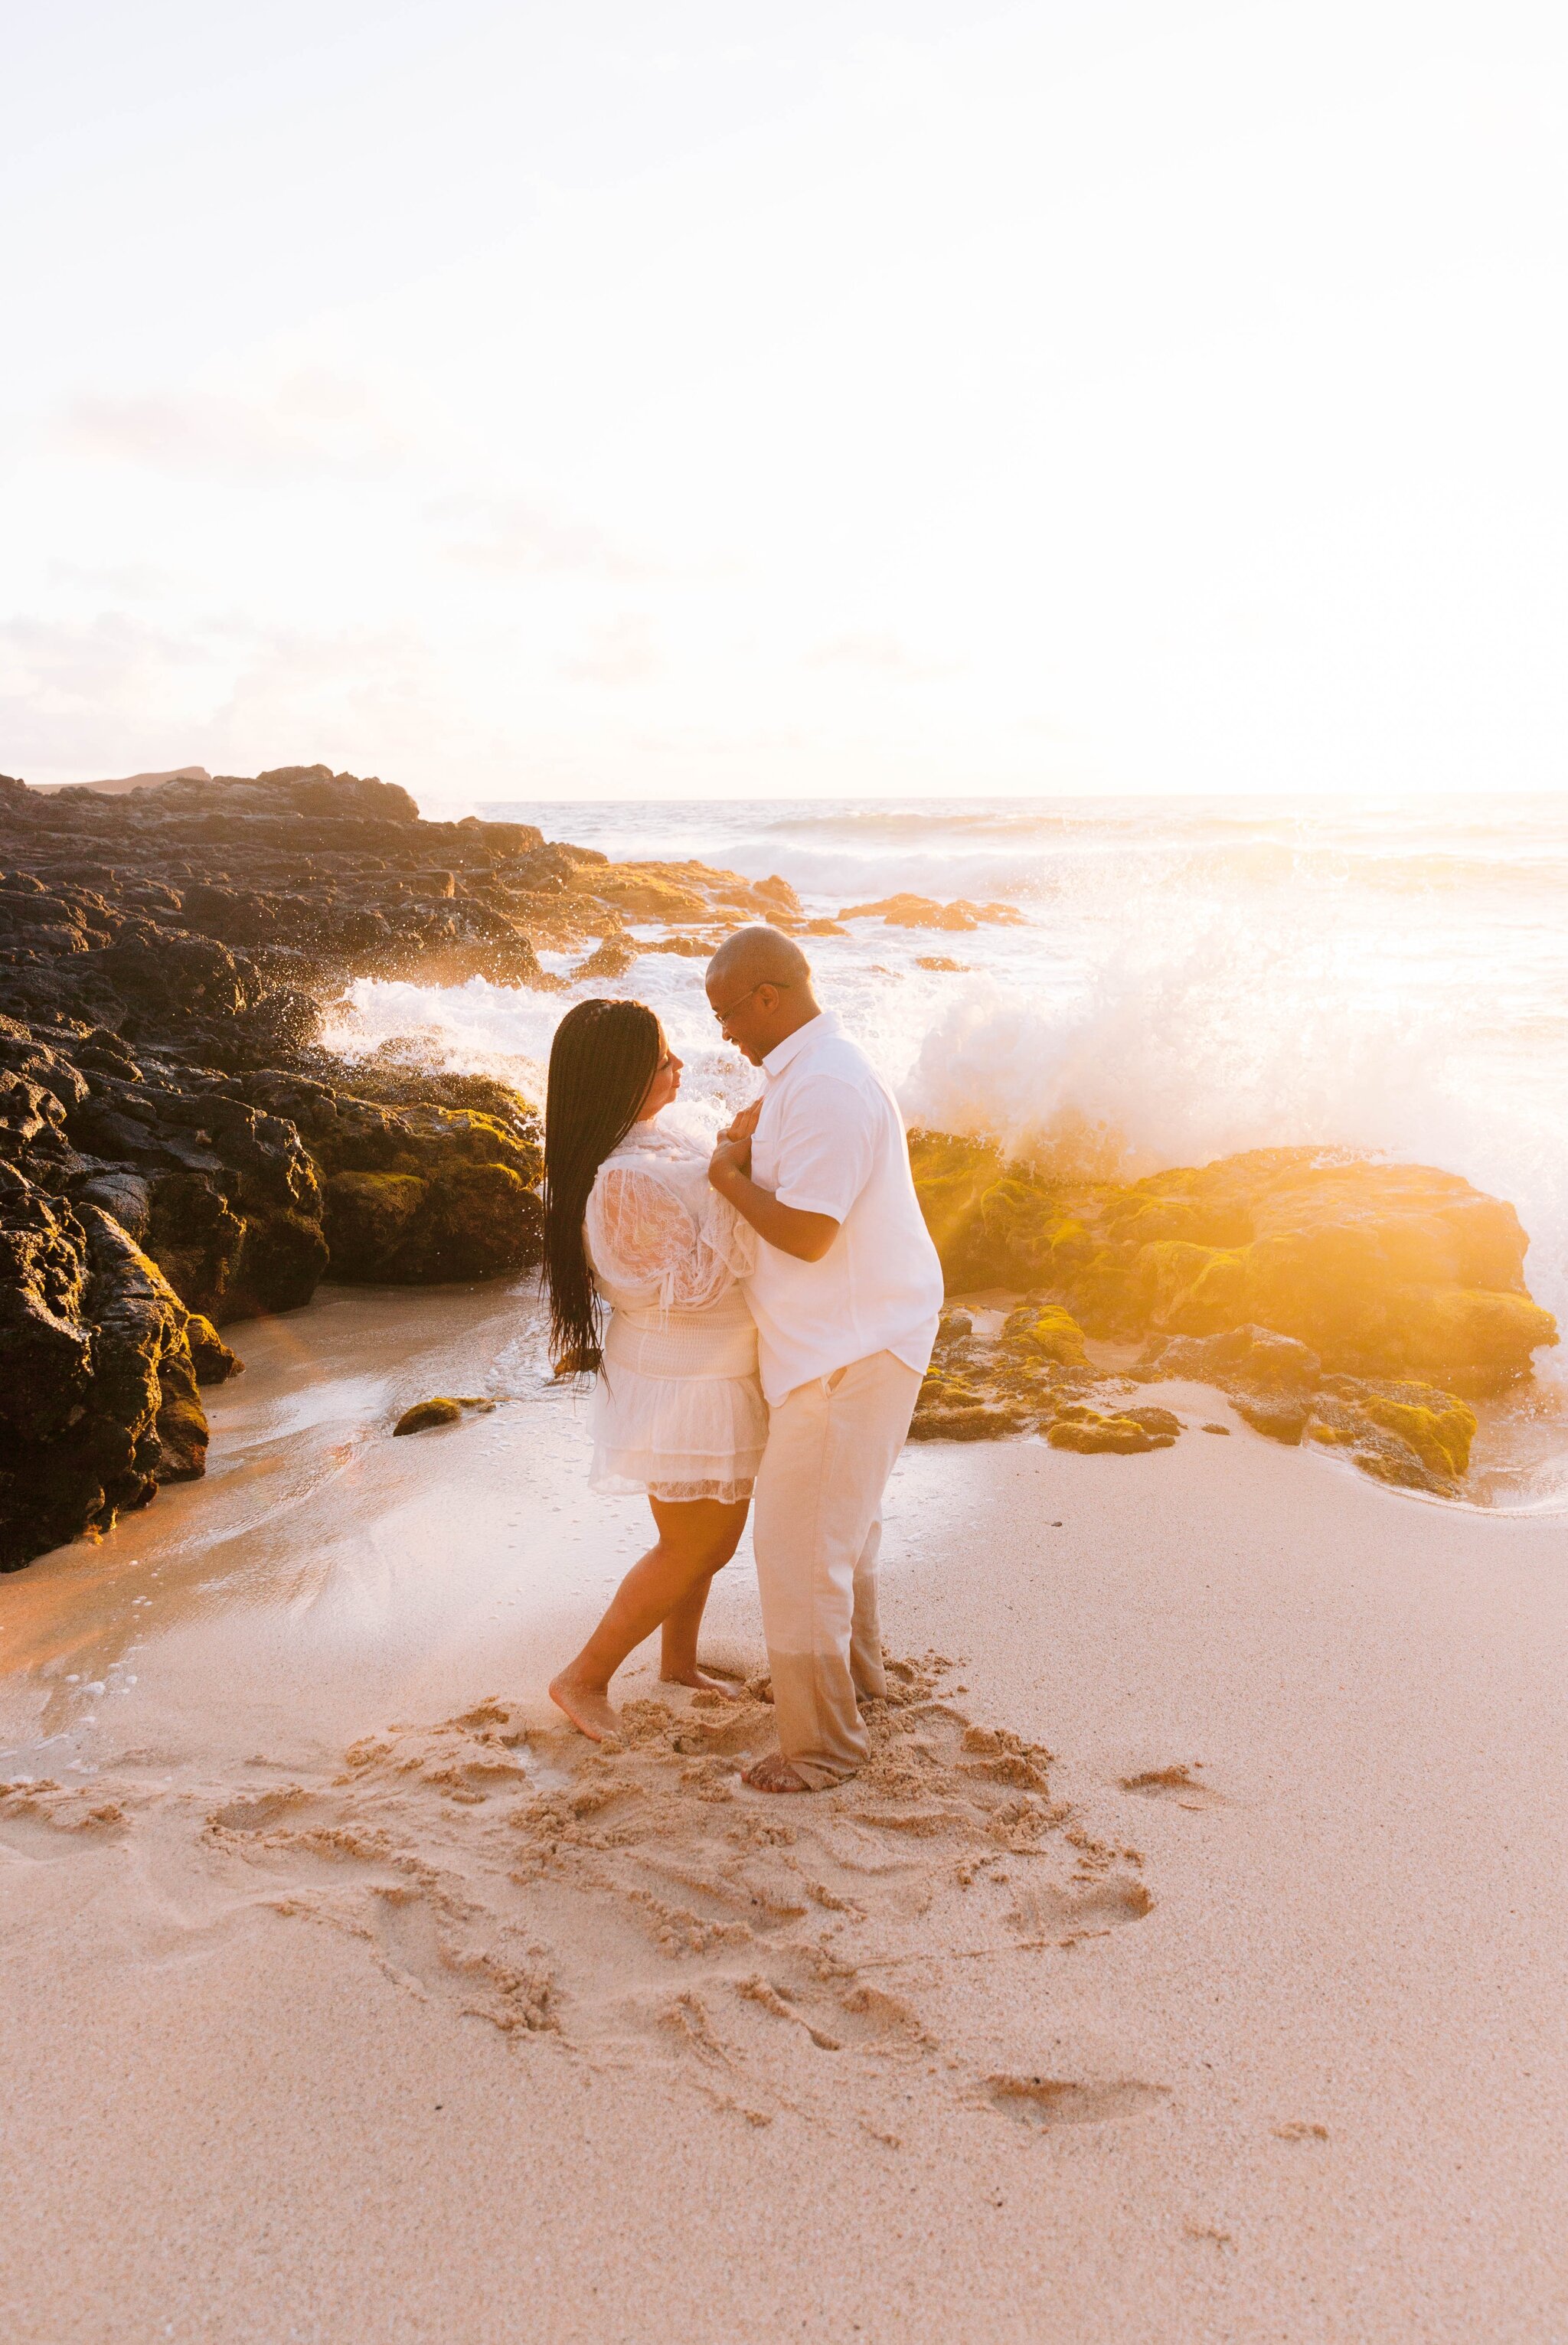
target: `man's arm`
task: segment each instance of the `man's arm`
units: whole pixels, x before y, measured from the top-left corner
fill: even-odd
[[[758,1233],[765,1242],[797,1259],[812,1264],[826,1256],[840,1227],[834,1217],[786,1205],[750,1178],[750,1131],[738,1139],[721,1138],[710,1162],[709,1179],[712,1185]]]

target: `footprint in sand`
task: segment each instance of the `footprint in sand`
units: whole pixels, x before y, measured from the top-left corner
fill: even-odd
[[[1020,1893],[1009,1921],[1027,1941],[1098,1934],[1147,1916],[1155,1902],[1144,1883],[1123,1876],[1084,1884],[1044,1884],[1025,1886]]]
[[[20,1856],[46,1859],[68,1855],[86,1840],[119,1837],[128,1822],[124,1793],[110,1797],[101,1784],[90,1790],[63,1786],[50,1778],[0,1782],[0,1844]]]
[[[1059,2079],[1032,2076],[1000,2074],[986,2079],[986,2091],[993,2106],[1040,2130],[1066,2125],[1093,2124],[1150,2113],[1169,2098],[1169,2088],[1133,2079],[1096,2081]]]
[[[516,1940],[509,1944],[498,1943],[496,1932],[484,1928],[485,1917],[464,1912],[456,1902],[427,1885],[401,1883],[378,1886],[368,1933],[379,1952],[383,1971],[397,1984],[455,2001],[462,2015],[480,2018],[505,2033],[552,2031],[555,2026],[554,1973],[543,1948]]]
[[[291,1786],[234,1801],[208,1813],[208,1825],[229,1832],[243,1834],[266,1832],[311,1802],[311,1794],[300,1786]]]
[[[1147,1771],[1118,1779],[1121,1791],[1145,1798],[1168,1801],[1192,1811],[1200,1811],[1228,1804],[1223,1793],[1195,1779],[1187,1765],[1173,1765],[1162,1769]]]
[[[969,1998],[947,1994],[972,1963],[999,1966],[999,1981],[1082,1937],[1143,1917],[1153,1903],[1123,1852],[1093,1840],[1049,1790],[1049,1752],[1005,1730],[979,1727],[937,1691],[952,1664],[930,1656],[890,1665],[890,1698],[867,1708],[872,1758],[858,1778],[805,1802],[765,1802],[742,1789],[741,1770],[775,1741],[774,1712],[756,1690],[738,1702],[626,1701],[616,1751],[526,1725],[519,1710],[494,1700],[433,1726],[394,1726],[353,1746],[332,1779],[248,1792],[210,1812],[208,1842],[277,1881],[276,1910],[344,1932],[403,1990],[601,2071],[634,2071],[684,2084],[752,2126],[788,2107],[813,2124],[903,2132],[913,2078],[940,2104],[955,2096],[1044,2124],[1093,2122],[1158,2103],[1158,2087],[993,2076],[982,2053],[964,2053]]]

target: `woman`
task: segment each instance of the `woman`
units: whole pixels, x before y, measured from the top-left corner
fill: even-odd
[[[617,1730],[607,1690],[614,1671],[655,1629],[662,1627],[661,1680],[728,1692],[697,1667],[697,1633],[713,1575],[736,1551],[768,1431],[753,1321],[738,1282],[755,1264],[755,1236],[708,1183],[708,1152],[657,1128],[657,1119],[678,1091],[681,1068],[651,1010],[636,1001],[593,1000],[573,1007],[557,1028],[549,1062],[545,1143],[545,1264],[553,1355],[558,1373],[595,1371],[593,1486],[601,1491],[647,1493],[658,1537],[627,1575],[588,1642],[549,1687],[553,1700],[594,1741]]]

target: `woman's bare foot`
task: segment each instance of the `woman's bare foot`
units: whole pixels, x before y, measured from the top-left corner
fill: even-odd
[[[744,1689],[724,1679],[716,1677],[697,1667],[686,1670],[662,1671],[659,1680],[660,1684],[676,1685],[693,1690],[715,1692],[728,1700],[737,1700],[744,1699]]]
[[[811,1787],[803,1782],[791,1764],[779,1752],[766,1754],[743,1774],[742,1781],[748,1787],[762,1792],[777,1793],[806,1793]]]
[[[619,1735],[619,1720],[604,1690],[577,1681],[570,1667],[559,1674],[547,1688],[551,1699],[578,1730],[596,1743]]]

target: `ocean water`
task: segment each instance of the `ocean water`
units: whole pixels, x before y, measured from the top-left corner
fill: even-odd
[[[1132,1174],[1257,1146],[1337,1142],[1451,1169],[1516,1204],[1530,1237],[1529,1284],[1568,1326],[1568,795],[1359,807],[1327,800],[1307,808],[1232,799],[490,805],[482,810],[625,858],[699,858],[757,878],[781,873],[814,915],[901,891],[1014,906],[1025,923],[952,934],[857,921],[847,937],[809,941],[820,990],[891,1079],[911,1122],[996,1136],[1071,1166]],[[351,1053],[402,1035],[446,1062],[504,1073],[535,1091],[564,999],[475,982],[456,990],[361,982],[330,1039]],[[701,1133],[755,1089],[755,1074],[719,1042],[701,987],[702,963],[660,955],[642,958],[621,985],[656,1007],[687,1067],[680,1117]],[[1545,1405],[1568,1394],[1568,1344],[1539,1357]]]

